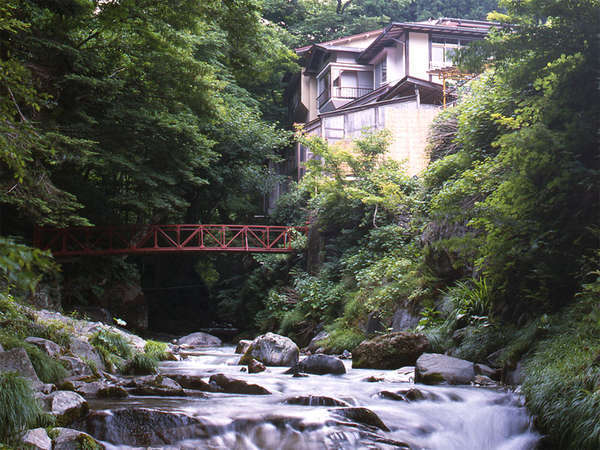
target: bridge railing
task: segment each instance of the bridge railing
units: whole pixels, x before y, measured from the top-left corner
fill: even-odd
[[[145,253],[214,251],[237,252],[284,253],[296,251],[293,244],[298,242],[298,238],[306,234],[308,227],[252,225],[224,225],[178,224],[176,225],[142,225],[95,227],[37,228],[34,235],[34,245],[39,248],[49,250],[57,257],[65,256],[110,255]]]

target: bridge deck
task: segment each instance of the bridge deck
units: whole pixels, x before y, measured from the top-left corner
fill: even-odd
[[[299,237],[306,235],[307,227],[252,225],[215,225],[193,224],[177,224],[175,225],[141,225],[100,227],[36,228],[34,236],[34,246],[52,252],[55,257],[70,256],[138,254],[173,252],[205,252],[209,251],[228,252],[287,253],[298,251],[293,246]]]

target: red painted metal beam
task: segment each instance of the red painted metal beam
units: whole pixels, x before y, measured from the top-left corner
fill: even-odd
[[[76,256],[108,255],[191,252],[205,252],[209,251],[230,252],[289,253],[297,251],[293,245],[297,238],[307,234],[307,227],[251,225],[224,225],[178,224],[176,225],[142,225],[98,227],[36,228],[34,236],[34,246],[52,252],[55,257]]]

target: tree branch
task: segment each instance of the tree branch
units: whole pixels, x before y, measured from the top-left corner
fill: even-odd
[[[23,114],[20,108],[12,91],[8,85],[7,88],[12,101],[20,117],[23,122],[28,122],[26,118]]]

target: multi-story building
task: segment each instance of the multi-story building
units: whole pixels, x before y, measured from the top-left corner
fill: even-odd
[[[349,142],[366,130],[389,129],[392,138],[388,157],[405,162],[408,175],[417,175],[427,166],[426,141],[430,124],[441,108],[444,97],[444,87],[436,69],[452,66],[452,58],[457,49],[475,40],[484,38],[494,24],[483,21],[444,18],[433,21],[406,23],[392,23],[383,29],[359,34],[296,49],[303,71],[294,75],[289,92],[291,120],[302,124],[306,134],[322,136],[330,142]],[[314,157],[306,147],[297,144],[294,164],[298,180],[305,174],[304,162]]]

